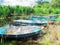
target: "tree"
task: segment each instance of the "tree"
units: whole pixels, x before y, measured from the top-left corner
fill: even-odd
[[[60,0],[52,0],[51,4],[53,6],[51,7],[56,7],[60,8]]]

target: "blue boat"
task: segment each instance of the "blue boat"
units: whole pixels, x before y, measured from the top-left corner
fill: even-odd
[[[6,25],[8,26],[1,27],[0,30],[0,37],[7,38],[18,38],[19,37],[20,38],[31,37],[31,36],[39,34],[40,32],[44,27],[41,27],[33,25],[34,26],[30,25],[24,25],[26,26],[20,25],[16,25],[18,26],[12,25]],[[9,33],[9,31],[10,31],[10,32]]]
[[[50,16],[50,20],[58,20],[56,16]]]
[[[32,20],[36,19],[41,20],[47,20],[45,21],[49,20],[49,17],[45,16],[29,16],[29,19]]]
[[[29,19],[34,21],[37,22],[37,20],[42,22],[39,24],[47,24],[49,19],[49,17],[44,16],[46,17],[40,16],[30,16]]]

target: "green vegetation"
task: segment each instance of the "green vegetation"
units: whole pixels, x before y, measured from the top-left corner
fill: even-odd
[[[34,8],[30,7],[18,6],[4,6],[0,5],[0,17],[4,16],[4,17],[8,15],[14,14],[15,15],[27,15],[36,14],[34,15],[38,14],[36,15],[47,14],[60,14],[60,2],[59,4],[60,1],[58,0],[53,0],[50,2],[45,1],[43,2],[39,1],[37,2],[38,4],[33,7]]]
[[[8,6],[0,6],[0,17],[3,17],[4,15],[4,17],[12,14],[17,15],[29,15],[33,14],[37,15],[46,14],[60,14],[60,8],[55,8],[51,7],[47,6],[49,7],[41,6],[43,7],[36,6],[32,8],[30,7],[26,7],[18,6],[14,7]]]
[[[33,7],[34,8],[30,7],[18,6],[4,6],[0,5],[0,17],[4,16],[4,17],[12,14],[17,15],[29,15],[33,14],[37,15],[46,14],[60,14],[60,2],[59,4],[60,1],[58,0],[53,0],[50,2],[46,2],[48,1],[40,2],[42,1],[38,2],[38,4]]]

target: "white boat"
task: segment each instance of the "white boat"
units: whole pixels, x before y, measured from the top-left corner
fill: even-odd
[[[13,20],[13,24],[22,25],[20,24],[31,25],[38,25],[43,24],[41,25],[46,24],[47,24],[47,21],[43,21],[37,20]]]

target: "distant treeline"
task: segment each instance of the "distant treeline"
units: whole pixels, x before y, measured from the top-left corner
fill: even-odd
[[[30,7],[18,6],[4,6],[0,5],[0,17],[1,17],[5,16],[3,17],[7,16],[11,16],[11,14],[16,15],[31,15],[31,14],[35,15],[48,14],[60,14],[60,0],[51,0],[51,2],[46,2],[48,1],[41,2],[40,0],[36,3],[39,3],[35,5],[36,6]]]
[[[36,6],[32,8],[31,7],[27,7],[17,6],[11,7],[13,6],[0,6],[0,17],[3,16],[12,15],[10,14],[21,15],[28,15],[33,14],[37,15],[44,14],[60,14],[60,8],[54,8],[47,6],[49,7],[42,7]]]

